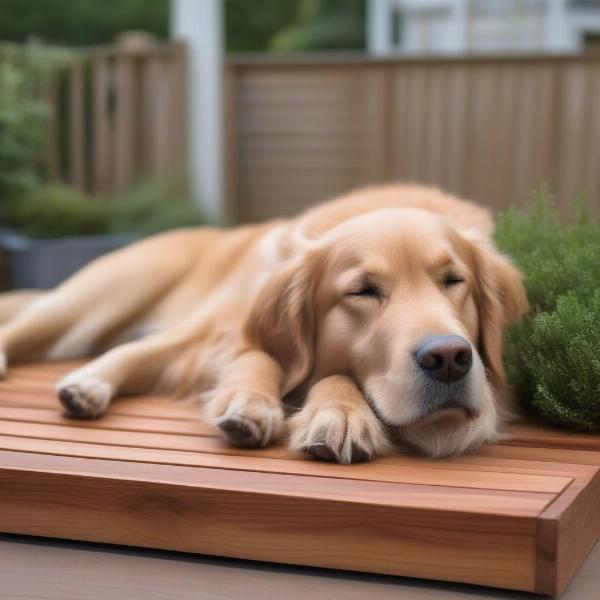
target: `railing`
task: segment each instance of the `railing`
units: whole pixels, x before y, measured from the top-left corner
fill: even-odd
[[[308,205],[357,186],[391,180],[408,180],[435,184],[496,209],[523,202],[540,182],[548,182],[563,210],[574,196],[586,191],[593,209],[600,208],[600,56],[540,56],[528,57],[375,60],[322,56],[312,59],[235,58],[226,65],[228,173],[230,211],[240,220],[253,220],[295,212]]]
[[[142,34],[128,34],[114,44],[100,47],[83,48],[76,53],[76,58],[66,72],[56,80],[50,91],[55,111],[48,138],[47,163],[50,176],[67,181],[78,188],[100,194],[112,194],[120,192],[139,179],[166,175],[183,166],[185,147],[185,47],[178,42],[158,43]]]

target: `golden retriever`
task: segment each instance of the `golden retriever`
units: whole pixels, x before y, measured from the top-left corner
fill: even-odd
[[[152,237],[96,260],[53,291],[25,303],[6,297],[0,312],[14,313],[0,328],[0,355],[4,372],[9,362],[26,359],[67,359],[103,352],[100,356],[64,377],[56,387],[65,410],[74,417],[99,417],[116,394],[161,389],[203,399],[206,417],[237,447],[262,447],[281,437],[285,427],[284,405],[294,412],[288,422],[290,446],[319,458],[344,463],[363,461],[403,444],[431,457],[461,453],[497,436],[508,396],[501,359],[503,329],[525,311],[528,305],[519,272],[492,246],[493,221],[486,210],[435,189],[413,185],[393,185],[360,190],[311,209],[296,218],[223,230],[211,228],[179,230]]]

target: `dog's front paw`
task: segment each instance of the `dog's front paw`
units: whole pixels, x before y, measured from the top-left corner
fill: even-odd
[[[283,428],[284,416],[282,406],[278,399],[251,392],[240,390],[224,390],[217,393],[207,406],[207,415],[210,421],[219,428],[231,445],[243,448],[249,448],[264,447],[277,439],[280,435]]]
[[[386,453],[389,449],[389,443],[381,424],[368,407],[360,408],[333,403],[329,403],[322,406],[314,407],[307,406],[290,419],[290,449],[304,452],[318,459],[346,464],[368,461],[372,458]]]
[[[106,410],[109,404],[113,394],[112,386],[108,383],[91,377],[84,378],[78,381],[71,377],[67,377],[57,385],[57,391],[60,401],[69,416],[76,418],[95,418],[101,416]]]

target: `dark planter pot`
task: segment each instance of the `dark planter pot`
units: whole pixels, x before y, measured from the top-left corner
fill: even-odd
[[[97,235],[70,237],[55,239],[31,239],[8,231],[0,232],[0,248],[6,256],[10,281],[13,288],[20,289],[27,288],[48,289],[56,286],[95,258],[119,248],[134,240],[133,236],[120,234],[116,235]]]

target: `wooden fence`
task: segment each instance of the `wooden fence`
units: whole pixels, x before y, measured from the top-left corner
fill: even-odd
[[[399,180],[430,183],[497,209],[523,202],[540,183],[547,182],[564,211],[572,198],[585,191],[594,210],[600,210],[600,55],[561,56],[394,59],[342,58],[323,55],[312,58],[231,58],[224,65],[226,120],[226,179],[229,215],[237,221],[256,220],[293,213],[311,204],[362,185]],[[118,192],[143,177],[164,175],[183,165],[185,156],[185,51],[181,43],[159,43],[129,37],[111,46],[83,50],[62,81],[53,88],[53,101],[58,108],[49,137],[48,162],[50,173],[86,190],[107,195]]]
[[[578,193],[587,192],[593,209],[600,207],[600,57],[587,55],[486,58],[378,60],[319,57],[313,60],[269,59],[232,59],[226,67],[229,210],[239,220],[254,220],[295,212],[310,204],[357,186],[391,180],[406,180],[432,183],[496,209],[523,202],[540,182],[548,182],[562,208]]]
[[[185,150],[185,51],[181,43],[158,43],[145,36],[128,34],[113,45],[80,49],[70,67],[56,80],[49,93],[55,110],[48,138],[47,163],[50,176],[64,180],[80,189],[101,194],[116,194],[142,178],[166,175],[183,165]]]

